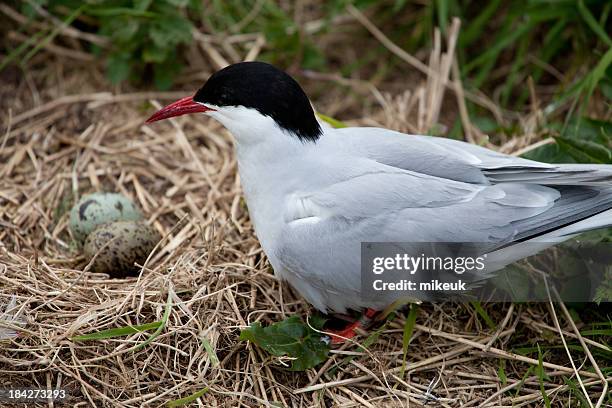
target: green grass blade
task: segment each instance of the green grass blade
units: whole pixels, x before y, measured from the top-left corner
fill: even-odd
[[[149,323],[133,326],[127,326],[123,327],[104,330],[99,332],[76,336],[71,338],[71,340],[76,341],[87,341],[109,339],[109,338],[120,337],[129,335],[158,328],[162,323],[160,320],[155,322]]]
[[[536,370],[536,373],[539,381],[540,391],[542,395],[546,408],[551,408],[551,404],[550,399],[547,393],[543,382],[547,379],[546,376],[543,365],[543,356],[538,343],[538,366]]]
[[[496,38],[493,45],[486,51],[465,65],[462,70],[463,75],[467,75],[471,71],[479,67],[478,71],[474,79],[470,81],[470,85],[475,88],[480,88],[489,78],[491,72],[495,66],[500,55],[504,50],[510,47],[523,36],[530,32],[534,28],[535,24],[532,20],[530,20],[521,24],[515,28],[513,22],[509,22],[502,31]]]
[[[96,16],[106,17],[121,16],[128,16],[148,18],[153,18],[157,16],[157,14],[153,12],[146,11],[124,7],[105,7],[103,8],[92,9],[88,11],[88,14]]]
[[[606,23],[610,13],[611,10],[612,12],[612,2],[608,2],[604,7],[600,15],[599,24],[601,25],[605,25],[605,23]]]
[[[531,41],[532,35],[526,35],[521,38],[516,52],[514,57],[514,61],[503,87],[501,94],[501,102],[502,106],[507,106],[510,97],[515,84],[517,82],[521,68],[525,65],[527,59],[525,58]]]
[[[583,336],[608,336],[612,337],[612,329],[594,329],[592,330],[585,330],[579,333]]]
[[[484,26],[489,22],[501,3],[501,0],[494,0],[487,3],[487,5],[478,16],[467,24],[465,31],[460,36],[459,42],[461,48],[464,48],[471,44],[474,40],[481,37]]]
[[[208,356],[213,367],[215,367],[219,365],[219,360],[211,344],[208,340],[208,339],[204,337],[200,340],[202,341],[202,345],[206,352]]]
[[[478,301],[472,301],[474,302],[470,302],[478,314],[485,322],[489,328],[493,330],[497,328],[495,323],[490,317],[486,311]]]
[[[591,406],[587,400],[586,400],[583,394],[578,388],[575,382],[567,377],[563,376],[563,379],[570,389],[570,390],[580,402],[582,404],[579,406],[587,407]]]
[[[436,0],[436,5],[438,21],[438,26],[443,34],[446,35],[446,27],[448,23],[449,5],[449,0]]]
[[[533,366],[530,366],[521,379],[521,380],[516,388],[514,398],[518,397],[521,390],[528,377],[530,376],[532,371],[533,371]]]
[[[605,76],[608,69],[612,63],[612,45],[608,50],[603,56],[593,70],[589,75],[589,80],[587,81],[589,85],[588,92],[586,96],[587,100],[588,100],[601,79]]]
[[[165,327],[167,323],[171,310],[172,302],[171,291],[169,291],[166,304],[165,310],[161,320],[159,326],[152,335],[142,343],[136,346],[134,349],[137,350],[141,349],[151,343],[154,339],[158,337]]]
[[[549,29],[544,38],[543,43],[538,58],[542,63],[548,63],[566,44],[566,40],[564,40],[561,34],[568,24],[568,20],[564,18],[561,18]],[[534,66],[533,70],[529,73],[532,76],[534,83],[538,83],[544,71],[543,71],[542,67]],[[529,95],[529,89],[524,88],[515,104],[518,107],[523,106]]]
[[[413,333],[417,315],[418,305],[414,304],[410,304],[410,310],[406,319],[403,331],[403,338],[402,342],[403,350],[402,367],[400,373],[400,378],[403,378],[406,365],[407,353],[408,349]]]
[[[499,362],[498,373],[498,377],[503,385],[507,385],[507,376],[505,370],[506,360],[500,358]]]
[[[57,25],[52,31],[25,55],[20,64],[24,64],[38,52],[42,48],[52,41],[63,28],[70,25],[83,11],[86,7],[86,5],[83,5],[74,11],[63,21],[61,25]]]
[[[347,125],[341,121],[335,119],[331,117],[321,113],[317,112],[316,115],[322,120],[330,125],[335,128],[345,128],[349,126]]]
[[[17,58],[21,54],[30,46],[37,42],[45,33],[44,31],[38,32],[28,39],[20,44],[20,45],[9,53],[0,63],[0,72],[11,62]]]
[[[205,394],[209,391],[209,387],[206,387],[186,397],[180,399],[174,400],[167,402],[166,406],[170,408],[183,406],[188,404],[196,400]]]
[[[593,92],[601,80],[606,75],[606,71],[612,63],[612,47],[610,47],[606,53],[605,53],[591,72],[571,86],[570,89],[561,95],[544,110],[545,114],[551,112],[570,98],[576,96],[584,95],[584,100],[586,102],[581,105],[577,117],[582,118],[584,111]],[[576,131],[580,124],[580,120],[576,122]],[[568,122],[571,116],[568,113]],[[573,109],[569,109],[571,114]]]
[[[583,19],[591,29],[607,46],[612,47],[612,41],[606,32],[599,24],[590,11],[585,5],[583,0],[578,0],[578,10],[580,14]]]

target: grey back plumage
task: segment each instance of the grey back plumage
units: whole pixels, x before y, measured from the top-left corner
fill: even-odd
[[[568,236],[581,232],[580,222],[598,214],[609,214],[598,221],[598,228],[612,224],[612,166],[556,165],[541,163],[502,154],[480,147],[453,140],[424,136],[412,136],[377,128],[347,128],[329,131],[318,141],[322,148],[303,160],[325,176],[307,180],[293,199],[300,202],[300,208],[283,228],[270,257],[275,268],[287,279],[317,308],[342,312],[348,308],[385,307],[389,300],[383,294],[376,298],[360,298],[360,242],[466,242],[489,243],[488,251],[506,249],[500,265],[531,255],[529,247],[518,246],[513,252],[507,250],[517,244],[544,236],[552,242],[558,241],[555,230],[561,231]],[[563,228],[575,224],[576,229]]]

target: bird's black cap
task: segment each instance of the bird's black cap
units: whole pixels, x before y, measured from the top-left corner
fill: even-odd
[[[290,76],[283,71],[269,64],[261,62],[241,62],[226,67],[214,73],[198,91],[192,99],[196,102],[221,106],[242,106],[255,109],[264,115],[271,117],[282,128],[295,134],[300,140],[315,142],[322,133],[321,127],[317,121],[314,112],[306,95],[298,83]]]

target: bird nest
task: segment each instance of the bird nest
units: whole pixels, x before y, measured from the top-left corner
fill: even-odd
[[[589,349],[609,351],[606,345],[582,338],[564,307],[541,304],[488,304],[481,307],[449,303],[420,305],[406,356],[403,352],[404,315],[400,313],[373,337],[362,335],[332,350],[326,363],[303,372],[288,371],[286,359],[271,356],[253,344],[239,340],[239,331],[254,322],[273,323],[293,314],[305,318],[314,312],[298,295],[275,279],[254,234],[243,199],[230,135],[214,120],[186,116],[155,126],[143,126],[144,119],[159,105],[182,96],[186,93],[100,93],[95,74],[79,71],[56,74],[47,71],[17,80],[3,73],[3,128],[0,137],[0,319],[0,387],[63,388],[74,406],[160,406],[187,397],[200,406],[495,406],[539,405],[545,391],[555,406],[565,406],[568,400],[584,394],[576,384],[581,383],[594,402],[605,389],[600,372],[581,368],[582,360],[598,366]],[[68,229],[68,209],[84,194],[97,191],[117,191],[131,198],[143,211],[147,220],[163,237],[136,278],[116,279],[90,272]],[[365,85],[364,103],[376,104],[351,123],[425,132],[438,122],[445,89],[452,82],[451,104],[464,98],[459,82],[453,82],[442,57],[428,67],[439,74],[403,93],[387,95]],[[74,336],[158,322],[154,329],[105,339],[78,342]],[[500,149],[515,152],[531,143],[531,135],[511,140]],[[579,363],[572,367],[562,339],[585,344],[584,350],[570,350]],[[339,101],[313,101],[320,111],[333,114]],[[532,348],[548,346],[539,358],[537,352],[515,352],[517,348]],[[481,137],[476,128],[468,127],[471,140]]]

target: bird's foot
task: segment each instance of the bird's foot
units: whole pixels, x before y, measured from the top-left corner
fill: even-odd
[[[358,319],[350,323],[344,327],[340,329],[332,330],[326,330],[326,333],[328,333],[332,344],[343,344],[346,340],[351,339],[356,336],[356,329],[360,328],[365,329],[370,326],[374,318],[379,312],[375,310],[371,309],[367,309]]]

